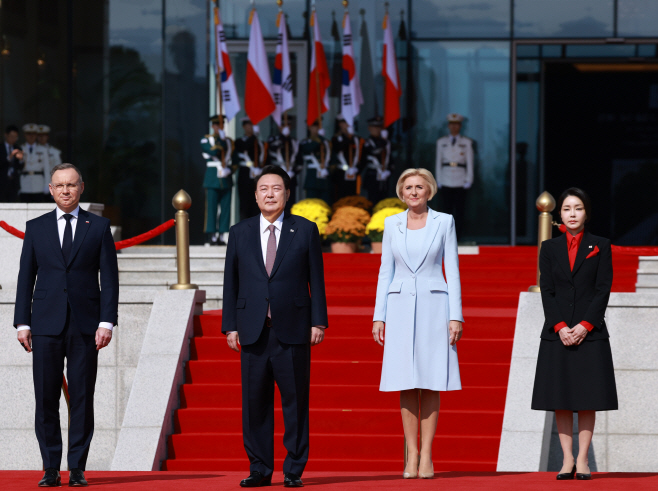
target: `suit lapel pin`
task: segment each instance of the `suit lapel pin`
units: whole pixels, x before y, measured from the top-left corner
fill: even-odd
[[[589,245],[590,250],[593,246],[591,245]]]
[[[294,233],[294,229],[290,229],[290,232]]]
[[[89,224],[91,222],[87,221],[85,223]],[[591,247],[591,246],[590,245],[590,247]]]

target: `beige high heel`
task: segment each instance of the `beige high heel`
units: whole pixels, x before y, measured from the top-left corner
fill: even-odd
[[[418,476],[418,465],[417,465],[414,467],[416,471],[415,473],[403,472],[403,479],[416,479]],[[419,461],[419,456],[418,459]]]
[[[419,478],[424,479],[432,479],[434,476],[434,471],[433,464],[432,462],[431,472],[429,473],[423,473],[419,471],[418,476]]]

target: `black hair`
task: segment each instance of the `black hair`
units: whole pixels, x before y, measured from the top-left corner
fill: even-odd
[[[10,134],[8,133],[14,132],[19,133],[19,130],[17,126],[13,125],[8,125],[5,130],[5,134]]]
[[[77,173],[79,177],[79,182],[82,183],[83,181],[81,171],[74,165],[70,163],[63,163],[58,165],[57,165],[51,169],[50,174],[51,181],[52,183],[52,178],[53,176],[57,171],[69,169],[74,169]]]
[[[284,169],[277,165],[266,165],[262,170],[261,174],[255,179],[255,183],[254,186],[256,191],[257,189],[259,180],[266,175],[271,174],[278,175],[283,179],[285,190],[290,190],[291,184],[291,179],[288,173]]]
[[[573,187],[564,191],[560,196],[557,203],[557,209],[561,217],[561,211],[563,204],[567,197],[572,196],[579,198],[582,202],[584,206],[586,214],[586,222],[590,221],[591,217],[591,201],[587,193],[579,188]]]

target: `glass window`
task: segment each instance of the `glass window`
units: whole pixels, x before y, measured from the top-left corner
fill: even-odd
[[[635,45],[566,45],[566,57],[631,57],[635,55]]]
[[[562,56],[562,51],[563,45],[542,45],[542,56],[547,57],[558,58]]]
[[[656,45],[652,44],[639,44],[638,47],[638,53],[637,51],[638,56],[643,57],[656,57]]]
[[[488,0],[468,2],[461,0],[427,0],[423,2],[413,2],[412,9],[413,38],[495,38],[508,37],[510,33],[510,0]]]
[[[413,42],[416,61],[413,76],[415,99],[415,127],[412,137],[412,160],[416,166],[436,170],[436,140],[448,133],[446,114],[454,112],[464,115],[463,134],[472,139],[476,150],[475,159],[474,184],[467,194],[466,215],[462,240],[483,243],[508,243],[510,230],[509,200],[509,44],[504,42]]]
[[[646,36],[655,37],[657,34],[656,26],[658,17],[658,3],[654,0],[618,0],[618,36]]]
[[[515,0],[514,24],[514,37],[571,37],[575,38],[592,37],[609,37],[613,35],[613,8],[614,0]]]
[[[540,45],[517,45],[517,57],[522,58],[526,57],[531,58],[539,57],[540,51]]]
[[[251,2],[244,0],[240,1],[234,0],[220,0],[220,11],[227,39],[245,39],[249,37],[250,27],[248,22],[252,7]],[[283,9],[286,14],[291,37],[300,38],[304,36],[308,25],[306,9],[307,4],[306,0],[284,0]],[[276,19],[278,14],[278,7],[274,1],[267,2],[259,1],[256,5],[264,38],[272,38],[276,39],[277,35]]]

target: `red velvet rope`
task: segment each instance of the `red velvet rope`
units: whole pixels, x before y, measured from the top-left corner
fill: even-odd
[[[126,248],[145,242],[163,233],[171,228],[175,225],[175,219],[171,219],[148,232],[147,232],[132,238],[120,241],[115,243],[116,250],[120,250]],[[4,229],[7,232],[21,239],[24,239],[25,233],[9,225],[4,221],[0,221],[0,228]]]

